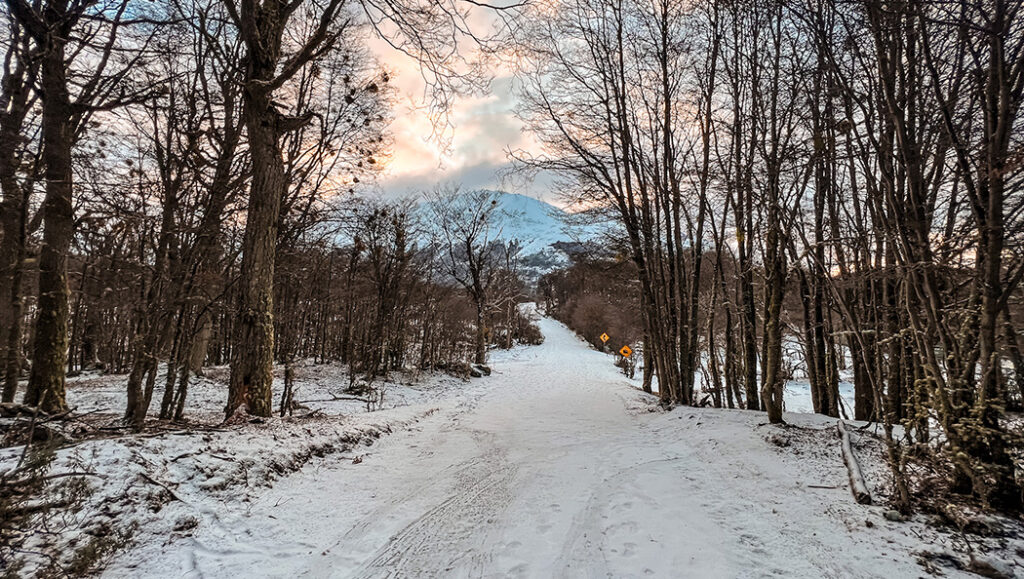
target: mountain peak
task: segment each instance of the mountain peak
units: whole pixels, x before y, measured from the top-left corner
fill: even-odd
[[[492,201],[496,203],[503,222],[501,237],[506,240],[515,240],[520,243],[525,253],[532,253],[544,250],[554,243],[571,240],[573,236],[569,233],[566,218],[566,213],[557,207],[538,199],[521,194],[492,190],[482,190],[492,196]]]
[[[496,238],[503,241],[517,241],[527,277],[533,279],[555,267],[564,266],[569,260],[563,246],[579,240],[593,237],[597,234],[593,227],[571,225],[565,211],[540,199],[521,194],[498,190],[480,189],[461,193],[466,196],[483,193],[496,205],[495,211],[500,222],[500,233]],[[426,201],[420,204],[421,210],[426,210],[432,202]]]

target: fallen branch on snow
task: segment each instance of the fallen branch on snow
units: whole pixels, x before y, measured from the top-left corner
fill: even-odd
[[[171,498],[180,502],[184,502],[168,485],[157,480],[152,477],[145,472],[141,472],[140,475],[143,479],[149,482],[162,488],[169,493]]]
[[[295,404],[321,403],[325,402],[348,401],[354,401],[364,403],[364,404],[370,402],[370,399],[351,396],[342,396],[332,395],[332,398],[328,399],[313,399],[300,401],[296,401]]]
[[[848,471],[851,489],[853,496],[858,503],[868,505],[872,504],[872,499],[858,462],[853,452],[852,446],[849,434],[845,426],[844,421],[839,420],[837,424],[837,428],[841,441],[843,459]]]

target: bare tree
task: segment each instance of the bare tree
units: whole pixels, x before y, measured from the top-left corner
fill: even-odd
[[[489,190],[480,190],[462,193],[456,188],[436,190],[430,198],[428,218],[434,227],[433,243],[438,249],[439,257],[444,273],[463,288],[474,304],[476,316],[475,323],[474,360],[475,364],[486,364],[487,330],[486,322],[488,310],[492,304],[495,281],[502,262],[502,243],[500,239],[502,220],[497,201]]]
[[[42,134],[46,192],[43,204],[43,241],[39,261],[39,314],[36,322],[31,374],[25,398],[26,404],[37,405],[46,412],[60,412],[66,409],[64,380],[68,343],[68,301],[67,258],[74,231],[72,150],[85,120],[94,112],[118,107],[148,96],[129,89],[126,81],[139,57],[137,53],[126,61],[117,44],[128,6],[128,0],[102,6],[66,0],[50,0],[39,5],[20,0],[10,0],[8,4],[14,17],[40,51],[40,66],[37,88],[42,109]],[[68,74],[77,59],[82,73]]]
[[[346,29],[349,19],[340,19],[344,3],[340,0],[332,0],[320,8],[311,3],[276,0],[242,0],[237,7],[234,0],[226,0],[225,4],[246,48],[243,99],[243,116],[246,127],[253,170],[248,200],[245,234],[242,247],[239,312],[236,320],[230,384],[225,414],[230,417],[240,406],[256,416],[270,416],[272,411],[273,353],[273,290],[275,251],[281,202],[287,187],[281,144],[282,136],[301,127],[313,119],[309,114],[285,115],[274,101],[275,93],[304,67],[330,50]],[[300,8],[315,10],[316,27],[295,46],[285,46],[286,32]]]

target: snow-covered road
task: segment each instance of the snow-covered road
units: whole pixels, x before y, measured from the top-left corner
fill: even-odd
[[[651,402],[625,382],[606,355],[593,351],[558,322],[542,318],[543,346],[521,349],[495,364],[495,376],[473,382],[461,399],[408,429],[345,456],[328,457],[281,481],[251,502],[226,503],[192,535],[160,546],[150,544],[107,572],[113,576],[130,571],[133,576],[295,577],[915,577],[923,574],[910,552],[919,547],[899,524],[882,519],[879,509],[854,504],[845,485],[845,473],[836,447],[792,440],[784,450],[768,441],[770,432],[759,413],[689,409],[653,413]],[[804,426],[823,426],[817,418],[805,417]]]

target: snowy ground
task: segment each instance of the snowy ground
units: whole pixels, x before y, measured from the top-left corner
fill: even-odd
[[[121,427],[120,415],[125,405],[125,377],[90,373],[68,380],[68,402],[79,416],[61,427],[79,441],[59,450],[44,476],[83,471],[88,490],[67,508],[35,521],[14,553],[0,545],[0,577],[11,570],[10,565],[23,565],[19,574],[29,577],[49,565],[48,574],[62,576],[83,566],[76,564],[76,553],[97,553],[114,549],[127,542],[145,547],[175,541],[195,529],[215,528],[221,512],[242,507],[277,481],[319,458],[333,454],[349,460],[361,456],[379,436],[407,427],[443,408],[452,411],[476,398],[485,381],[466,381],[446,375],[396,376],[397,381],[373,384],[386,394],[370,413],[366,403],[343,391],[349,382],[343,366],[305,364],[298,368],[294,398],[308,408],[291,417],[222,424],[227,368],[213,368],[190,385],[187,424],[151,423],[143,435],[132,435]],[[0,474],[21,463],[23,446],[0,448]],[[61,496],[52,488],[72,478],[63,477],[53,479],[48,497]],[[148,568],[150,575],[163,575],[156,566]],[[157,383],[160,391],[164,380],[162,372]]]
[[[244,492],[209,492],[174,478],[187,474],[167,469],[157,475],[189,493],[168,503],[150,522],[195,516],[194,524],[170,525],[141,535],[135,545],[114,558],[106,577],[897,577],[916,577],[930,574],[918,560],[926,551],[964,561],[955,535],[921,521],[887,521],[884,507],[864,507],[852,501],[831,420],[811,415],[789,414],[790,428],[767,426],[762,413],[686,408],[663,413],[619,374],[608,356],[592,351],[559,323],[542,318],[544,345],[517,350],[494,359],[495,376],[471,382],[427,405],[417,404],[362,416],[395,425],[395,432],[370,447],[360,446],[310,462],[302,470],[267,486],[245,486]],[[858,449],[877,493],[881,495],[885,472],[878,444],[858,433]],[[1007,539],[994,562],[1010,574],[1020,567],[1021,541]],[[227,437],[201,453],[203,463],[213,463],[237,444]],[[935,570],[954,577],[967,574],[948,565]]]
[[[797,413],[814,413],[809,381],[805,378],[797,378],[787,382],[784,388],[784,403],[786,411]],[[844,406],[844,410],[847,416],[852,418],[854,414],[854,386],[852,382],[846,381],[839,381],[839,393]]]
[[[785,412],[793,413],[813,413],[814,411],[809,381],[806,377],[800,376],[785,383],[783,396]],[[839,392],[846,418],[854,416],[854,384],[847,380],[840,380],[839,385]],[[698,371],[696,375],[696,383],[699,390],[698,399],[702,399],[711,394],[713,387]],[[632,386],[639,388],[642,384],[642,369],[638,369],[633,379],[629,380]],[[652,380],[652,391],[658,393],[658,383],[656,375]]]
[[[329,415],[349,415],[366,411],[365,403],[344,392],[349,383],[346,367],[338,364],[316,364],[311,361],[304,361],[296,364],[296,384],[294,388],[294,400]],[[68,380],[67,390],[68,404],[78,413],[98,413],[102,416],[123,412],[125,403],[126,376],[104,374],[100,372],[86,372]],[[373,387],[384,387],[383,409],[394,408],[426,403],[458,395],[465,388],[465,382],[455,377],[441,374],[431,374],[419,377],[395,374],[389,382],[374,382]],[[226,387],[229,371],[227,366],[205,368],[205,377],[191,377],[186,408],[186,419],[200,422],[219,422],[223,417],[223,406],[226,400]],[[151,413],[157,411],[166,375],[161,368],[157,378]],[[280,388],[282,368],[277,368],[275,386]],[[275,406],[278,402],[279,390],[275,390]]]

